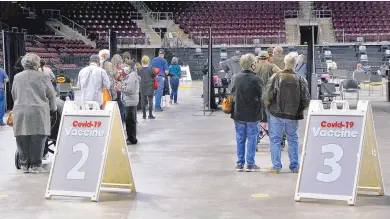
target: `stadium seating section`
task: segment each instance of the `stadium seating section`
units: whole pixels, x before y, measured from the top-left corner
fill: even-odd
[[[335,31],[337,41],[342,42],[343,40],[343,30],[344,30],[346,42],[356,42],[356,38],[359,36],[363,36],[365,41],[381,41],[390,40],[390,33],[389,35],[390,27],[390,4],[386,1],[381,2],[375,1],[353,1],[349,2],[324,1],[320,2],[314,2],[315,9],[320,10],[331,10],[332,14],[333,24]]]
[[[108,33],[109,29],[116,32],[118,37],[129,38],[136,39],[132,42],[135,44],[145,44],[145,35],[133,20],[131,20],[131,13],[136,11],[130,2],[92,2],[91,2],[59,3],[60,4],[62,14],[84,27],[85,27],[90,36],[99,36],[99,33]]]
[[[208,28],[210,24],[213,28],[213,35],[216,39],[216,44],[227,44],[229,41],[233,44],[242,44],[243,36],[249,39],[255,39],[261,36],[268,39],[263,43],[276,42],[279,35],[281,39],[279,43],[285,43],[285,33],[284,10],[299,10],[299,3],[291,1],[287,2],[253,1],[255,2],[219,2],[215,1],[203,2],[147,2],[146,3],[153,11],[170,12],[174,12],[174,22],[180,25],[180,28],[184,29],[185,33],[192,35],[197,44],[201,38],[207,37]]]

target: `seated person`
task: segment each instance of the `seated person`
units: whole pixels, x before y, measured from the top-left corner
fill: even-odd
[[[66,83],[70,83],[71,85],[71,80],[62,72],[60,72],[56,79],[57,84]],[[71,90],[68,97],[69,97],[69,99],[73,101],[74,99],[74,92],[72,88]],[[66,99],[66,97],[60,97],[64,102]]]

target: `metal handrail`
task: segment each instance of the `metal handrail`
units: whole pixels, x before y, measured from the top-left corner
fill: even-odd
[[[332,10],[312,10],[311,13],[312,18],[331,18],[332,16]]]
[[[230,36],[227,43],[223,44],[230,45],[245,45],[264,44],[268,44],[267,42],[264,42],[264,40],[272,38],[276,38],[276,41],[271,41],[269,44],[278,44],[282,43],[281,40],[282,38],[279,33],[278,35],[270,36],[233,36],[235,37]],[[208,45],[208,41],[209,37],[207,36],[198,36],[190,35],[190,37],[195,43],[198,42],[200,43],[196,43],[201,46]],[[222,45],[222,43],[220,43],[216,44],[216,40],[220,39],[224,39],[227,37],[213,37],[213,45]],[[258,44],[254,42],[255,38],[259,40]],[[241,41],[238,43],[232,41],[236,41],[234,40]]]
[[[82,26],[78,24],[69,18],[65,16],[62,15],[61,18],[60,22],[61,22],[62,24],[64,19],[68,21],[73,25],[69,27],[72,27],[72,29],[77,31],[81,33],[83,36],[87,36],[87,32],[85,28]],[[74,27],[76,26],[77,28]]]
[[[0,30],[9,30],[9,25],[6,24],[0,21]]]
[[[294,18],[299,18],[300,12],[299,14],[299,10],[285,10],[284,13],[284,17],[285,19]]]

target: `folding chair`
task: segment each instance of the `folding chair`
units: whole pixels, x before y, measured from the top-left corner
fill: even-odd
[[[344,80],[340,85],[341,97],[343,100],[347,99],[345,94],[357,93],[357,102],[359,99],[359,86],[357,81],[353,79],[346,79],[348,80]]]

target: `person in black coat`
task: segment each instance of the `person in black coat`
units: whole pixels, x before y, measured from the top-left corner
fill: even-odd
[[[231,114],[231,118],[234,120],[236,133],[237,151],[238,160],[237,162],[236,171],[243,172],[245,163],[246,163],[245,171],[250,172],[259,171],[259,167],[255,164],[255,158],[257,141],[259,130],[259,122],[262,118],[262,95],[264,88],[263,80],[254,73],[256,58],[253,54],[246,54],[241,57],[239,62],[243,70],[232,77],[231,88],[231,94],[233,98],[233,105]]]
[[[149,67],[150,60],[148,56],[143,56],[141,62],[143,67],[139,69],[138,73],[141,79],[140,80],[140,88],[141,102],[141,106],[143,114],[143,119],[146,119],[146,105],[148,105],[149,109],[149,114],[148,119],[156,119],[153,115],[153,107],[154,85],[154,79],[156,76],[153,71],[151,67]]]

